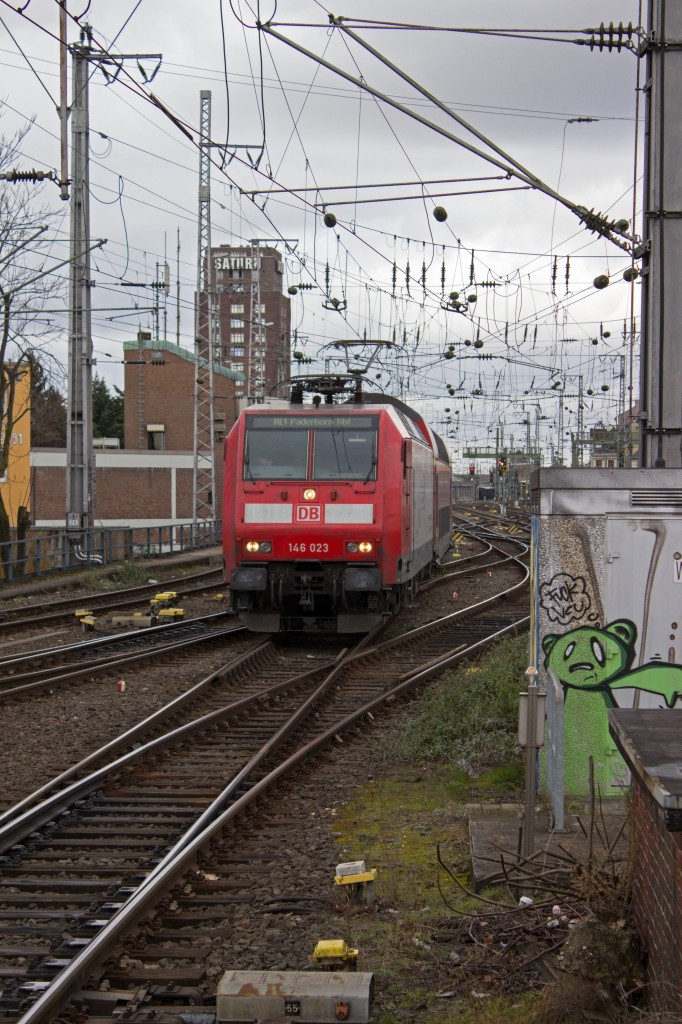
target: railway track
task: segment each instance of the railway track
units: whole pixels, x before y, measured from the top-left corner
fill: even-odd
[[[419,587],[422,592],[445,583],[454,582],[460,578],[468,576],[474,573],[497,569],[504,565],[510,564],[518,558],[518,543],[512,542],[509,546],[516,549],[517,555],[512,552],[507,552],[500,546],[501,540],[499,534],[491,534],[487,529],[475,531],[468,529],[463,533],[472,540],[477,541],[484,546],[482,550],[460,558],[455,562],[446,563],[442,571],[438,576],[428,580]]]
[[[510,577],[497,594],[391,639],[369,634],[349,652],[327,648],[322,661],[310,669],[310,647],[292,650],[291,643],[267,642],[239,666],[227,667],[200,683],[202,707],[191,699],[193,718],[68,785],[63,775],[52,792],[44,789],[0,817],[0,915],[4,937],[0,957],[0,977],[4,979],[0,1018],[25,1023],[51,1020],[78,990],[96,1016],[111,1016],[117,1000],[134,1001],[134,990],[121,987],[146,983],[145,1006],[178,1006],[208,1000],[201,961],[191,947],[197,938],[196,928],[164,944],[164,968],[158,966],[159,950],[148,948],[141,967],[123,977],[119,965],[102,971],[117,944],[143,918],[156,911],[162,932],[168,921],[168,892],[184,893],[187,908],[179,912],[183,922],[192,917],[196,926],[224,914],[234,893],[228,880],[196,874],[195,865],[203,850],[229,826],[238,829],[246,811],[267,800],[267,794],[340,733],[369,721],[380,709],[506,633],[525,628],[528,608],[518,600],[528,575],[518,554],[498,575]],[[99,995],[85,996],[82,988],[95,971],[101,979]],[[138,742],[141,732],[122,738],[116,751]],[[95,764],[113,751],[98,751],[88,761]],[[164,716],[177,715],[177,708],[164,710]],[[76,775],[90,766],[81,764]]]
[[[459,523],[468,529],[483,530],[487,527],[498,536],[502,533],[508,532],[527,540],[530,534],[530,521],[529,514],[525,510],[508,508],[503,515],[497,508],[493,510],[488,507],[479,504],[466,509],[455,507],[453,511],[453,521],[456,530]]]
[[[16,606],[9,608],[0,608],[0,640],[22,629],[40,627],[72,620],[75,612],[83,608],[99,613],[132,607],[153,597],[161,590],[169,587],[177,591],[179,598],[186,597],[224,587],[224,576],[222,568],[216,568],[163,583],[146,584],[121,590],[88,594],[48,601],[41,600],[40,604]]]
[[[89,679],[95,673],[121,671],[173,655],[178,656],[196,646],[214,641],[233,642],[243,637],[246,631],[224,611],[176,623],[153,626],[145,629],[92,638],[84,641],[32,650],[0,659],[0,701],[12,698],[24,697],[65,684]],[[459,560],[455,571],[444,570],[435,578],[422,585],[424,591],[445,582],[508,563],[512,557],[485,540],[479,540],[482,549]],[[471,539],[478,540],[476,533],[470,532]]]
[[[102,637],[59,647],[47,648],[6,658],[0,661],[0,702],[6,699],[27,696],[68,683],[74,683],[91,678],[94,673],[120,671],[172,655],[178,655],[198,645],[217,642],[229,643],[246,638],[248,631],[224,611],[176,623]]]

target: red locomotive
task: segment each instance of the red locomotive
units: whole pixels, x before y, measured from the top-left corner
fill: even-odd
[[[294,381],[290,402],[275,400],[245,408],[226,440],[223,543],[226,573],[235,611],[250,630],[268,632],[313,629],[363,633],[413,597],[420,579],[426,577],[450,544],[451,468],[446,446],[417,413],[401,401],[383,394],[362,395],[361,377],[350,375]],[[303,403],[304,390],[314,390],[313,404]]]

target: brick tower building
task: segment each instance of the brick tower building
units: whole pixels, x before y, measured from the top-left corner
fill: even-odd
[[[276,386],[289,377],[290,349],[290,299],[283,292],[283,257],[277,250],[255,242],[245,246],[221,246],[211,249],[212,277],[215,289],[214,332],[216,361],[232,371],[243,373],[245,381],[243,391],[245,397],[255,399],[273,394]]]
[[[194,352],[166,341],[153,340],[150,332],[140,331],[137,340],[124,343],[125,424],[123,450],[97,451],[97,520],[99,526],[173,527],[193,521],[194,417],[195,366]],[[237,417],[242,400],[268,397],[290,374],[290,299],[283,291],[284,267],[281,253],[256,241],[246,246],[221,246],[211,249],[211,278],[215,291],[213,314],[214,363],[213,368],[215,461],[215,516],[220,519],[223,475],[223,441]],[[59,528],[64,522],[66,452],[49,450],[31,453],[32,507],[36,527]],[[206,327],[206,294],[200,296],[200,328]]]
[[[194,442],[194,357],[192,353],[168,342],[151,340],[147,332],[141,331],[137,342],[124,342],[125,405],[124,446],[126,450],[159,450],[192,451]],[[244,384],[241,372],[222,366],[214,365],[214,425],[216,445],[220,444],[238,416],[237,394],[243,392]]]

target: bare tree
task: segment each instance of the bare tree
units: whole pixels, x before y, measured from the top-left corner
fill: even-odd
[[[5,480],[12,461],[12,446],[18,432],[27,427],[30,410],[29,404],[18,400],[17,382],[23,374],[39,365],[43,378],[49,379],[51,369],[57,369],[56,361],[46,350],[46,344],[56,336],[57,328],[43,312],[49,300],[54,300],[63,287],[61,279],[51,274],[46,264],[47,231],[53,217],[40,194],[42,187],[23,181],[3,182],[0,192],[0,481]],[[23,140],[30,129],[30,125],[11,136],[0,136],[0,173],[12,169],[20,157]],[[9,513],[3,493],[0,487],[0,564],[5,566],[8,559],[11,534]],[[28,522],[25,511],[21,521]]]

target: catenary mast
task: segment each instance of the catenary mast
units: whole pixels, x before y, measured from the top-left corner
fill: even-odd
[[[640,467],[677,468],[682,466],[682,292],[678,281],[682,262],[682,178],[679,159],[682,131],[678,101],[682,93],[682,5],[661,0],[649,0],[649,28],[644,46],[646,54],[647,139],[644,202],[644,238],[646,246],[642,269],[642,337],[640,379]]]
[[[213,375],[215,299],[211,254],[210,172],[211,92],[203,89],[200,93],[200,118],[198,218],[197,288],[195,300],[195,365],[194,412],[193,516],[193,523],[214,518],[215,499],[214,428],[214,394]]]
[[[73,90],[71,115],[71,135],[72,153],[71,176],[69,314],[67,434],[66,527],[76,541],[93,526],[95,477],[94,454],[92,439],[92,378],[91,283],[89,249],[90,227],[89,200],[89,122],[88,93],[90,41],[90,29],[86,25],[81,32],[81,44],[70,47],[73,70]]]

